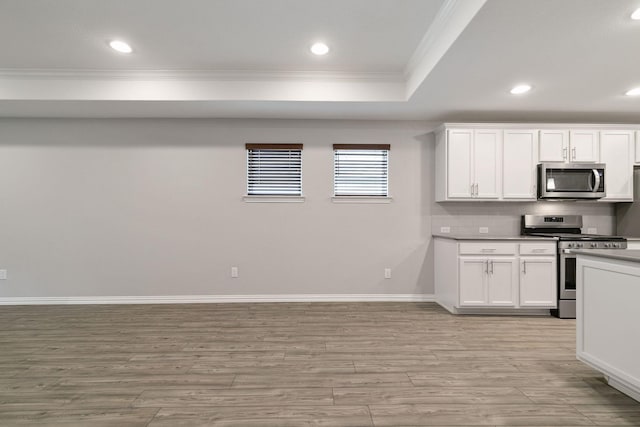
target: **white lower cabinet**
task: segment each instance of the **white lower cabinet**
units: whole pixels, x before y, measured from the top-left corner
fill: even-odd
[[[517,263],[516,258],[493,258],[488,260],[489,264],[488,299],[489,306],[507,306],[512,307],[516,305],[517,271]]]
[[[500,309],[546,309],[555,308],[557,304],[556,249],[556,241],[548,242],[517,241],[469,240],[460,241],[435,237],[435,285],[436,301],[451,312],[458,313],[458,309]]]
[[[488,266],[488,261],[484,258],[461,258],[459,262],[460,280],[460,292],[459,301],[460,306],[475,306],[487,304],[487,288],[488,276],[487,272]]]
[[[516,259],[511,257],[493,257],[473,258],[461,257],[459,262],[460,268],[460,289],[459,306],[515,306],[515,294],[517,281],[516,272]]]
[[[556,257],[531,257],[520,257],[520,263],[519,286],[520,292],[519,305],[522,307],[551,307],[556,305],[557,294],[557,290],[556,286],[549,286],[549,283],[556,283]]]

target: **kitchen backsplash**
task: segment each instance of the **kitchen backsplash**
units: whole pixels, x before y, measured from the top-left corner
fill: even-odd
[[[615,212],[613,204],[593,202],[534,202],[528,203],[466,202],[452,203],[433,203],[432,208],[432,233],[441,234],[441,227],[450,227],[450,234],[467,234],[472,235],[479,234],[480,227],[488,227],[488,235],[520,236],[521,216],[525,214],[560,214],[565,215],[578,214],[583,216],[583,233],[615,234]]]

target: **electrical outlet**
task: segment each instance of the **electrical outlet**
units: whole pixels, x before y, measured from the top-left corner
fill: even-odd
[[[488,234],[489,232],[489,228],[487,227],[479,227],[479,233],[482,234]]]
[[[6,280],[7,278],[7,270],[0,270],[0,280]]]
[[[591,227],[587,228],[587,234],[597,234],[598,232],[596,227]]]
[[[450,227],[446,226],[442,226],[444,227],[440,227],[440,232],[443,233],[450,233]]]
[[[238,267],[234,266],[232,267],[231,268],[231,277],[234,278],[238,278],[239,276],[239,271]]]
[[[384,271],[384,275],[385,279],[391,279],[391,268],[385,268]]]

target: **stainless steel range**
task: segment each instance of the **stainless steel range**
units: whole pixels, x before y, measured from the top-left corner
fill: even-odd
[[[583,223],[581,215],[522,215],[522,234],[554,238],[558,239],[558,277],[558,302],[557,309],[551,311],[554,316],[562,318],[576,318],[576,255],[572,253],[570,249],[626,249],[627,243],[625,238],[617,236],[582,234],[581,230]]]

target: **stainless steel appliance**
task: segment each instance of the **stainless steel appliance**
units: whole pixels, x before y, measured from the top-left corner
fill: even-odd
[[[628,237],[636,237],[640,238],[640,167],[636,167],[634,170],[634,198],[635,202],[631,203],[616,203],[616,214],[617,234]]]
[[[605,168],[605,164],[595,163],[542,163],[538,165],[538,199],[597,199],[606,196]]]
[[[522,220],[522,234],[553,238],[557,238],[558,276],[558,302],[557,309],[551,311],[554,316],[562,318],[576,318],[576,255],[572,253],[570,249],[626,249],[627,243],[625,238],[616,236],[582,234],[581,230],[583,223],[581,215],[523,215]]]

